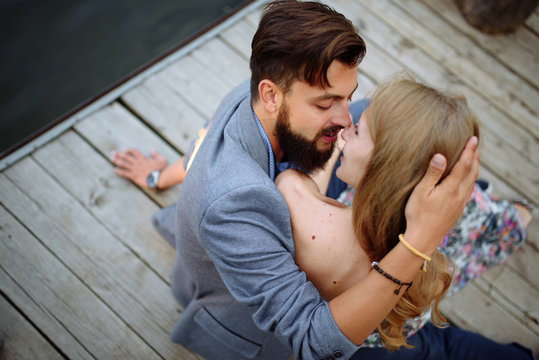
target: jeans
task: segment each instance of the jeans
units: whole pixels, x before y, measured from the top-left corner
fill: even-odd
[[[506,344],[499,344],[478,334],[460,329],[453,326],[446,328],[438,328],[428,322],[422,329],[408,339],[408,344],[415,347],[411,349],[401,348],[402,350],[390,352],[383,348],[363,348],[359,350],[352,356],[351,360],[455,360],[525,360],[534,360],[531,350],[527,349],[516,343]]]

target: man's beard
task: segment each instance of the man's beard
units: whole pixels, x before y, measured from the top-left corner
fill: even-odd
[[[324,134],[329,134],[337,132],[341,127],[335,127],[324,129],[318,133],[312,141],[310,141],[300,134],[294,133],[290,126],[288,110],[288,105],[283,103],[278,113],[275,130],[279,143],[280,147],[284,154],[284,159],[291,163],[296,167],[305,172],[313,172],[322,169],[331,156],[334,148],[334,143],[332,143],[329,149],[324,151],[319,151],[316,144],[318,139]]]

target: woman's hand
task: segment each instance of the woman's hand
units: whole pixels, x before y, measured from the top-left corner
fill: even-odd
[[[135,149],[128,149],[123,152],[118,152],[114,151],[111,155],[111,161],[116,167],[114,170],[116,174],[129,180],[143,188],[148,188],[146,180],[151,171],[156,170],[161,170],[165,168],[167,164],[166,158],[152,150],[150,158],[145,156]]]
[[[427,254],[431,254],[435,250],[439,243],[461,215],[465,205],[474,187],[474,182],[478,176],[479,156],[477,150],[477,139],[474,135],[467,143],[459,159],[448,176],[438,185],[446,167],[446,159],[440,154],[434,155],[425,176],[415,188],[408,201],[405,210],[407,225],[405,236],[406,240],[419,250]]]

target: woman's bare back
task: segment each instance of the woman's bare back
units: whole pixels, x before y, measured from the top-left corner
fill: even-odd
[[[336,201],[321,195],[316,184],[306,175],[294,170],[288,170],[279,175],[275,182],[287,202],[290,212],[295,248],[295,262],[319,291],[322,296],[328,301],[340,294],[367,275],[370,268],[370,263],[368,258],[354,234],[351,219],[351,209]]]

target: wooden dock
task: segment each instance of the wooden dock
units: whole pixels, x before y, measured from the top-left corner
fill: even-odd
[[[172,162],[183,153],[199,127],[210,117],[224,95],[249,75],[250,40],[256,29],[262,2],[258,1],[183,49],[172,55],[100,100],[3,162],[0,177],[0,335],[4,341],[0,359],[201,359],[187,349],[170,342],[169,332],[183,311],[170,293],[169,276],[175,252],[152,228],[149,218],[155,210],[176,201],[178,187],[162,192],[144,191],[116,175],[108,159],[112,150],[136,147],[147,153],[154,148]],[[488,36],[480,33],[464,22],[452,0],[326,0],[329,4],[352,20],[367,43],[367,56],[358,69],[359,88],[354,98],[360,98],[386,76],[405,68],[425,83],[463,93],[482,121],[481,176],[493,183],[493,193],[509,200],[523,195],[539,206],[539,10],[516,33],[504,36]],[[443,310],[452,322],[502,342],[517,341],[539,351],[539,213],[536,209],[524,248],[452,297],[444,301]]]

